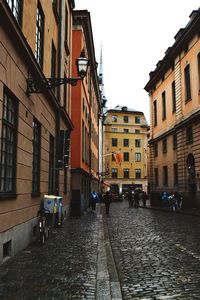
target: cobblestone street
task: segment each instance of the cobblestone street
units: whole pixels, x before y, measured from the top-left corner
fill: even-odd
[[[187,300],[200,299],[200,271],[199,267],[200,251],[199,233],[200,229],[200,217],[142,208],[128,208],[128,202],[111,203],[110,216],[106,218],[103,204],[98,206],[96,213],[87,212],[82,218],[67,219],[62,228],[53,229],[47,242],[43,247],[35,243],[5,263],[0,268],[0,300],[41,300],[92,299],[103,300],[116,299],[141,299],[146,300],[183,299]],[[110,235],[111,248],[109,242],[108,231]],[[114,264],[111,247],[114,255],[115,262]],[[121,285],[120,289],[119,280]]]
[[[136,209],[134,208],[130,209],[124,201],[123,203],[114,203],[111,208],[111,215],[108,219],[108,224],[111,241],[122,289],[123,299],[141,299],[145,300],[156,299],[183,299],[187,300],[196,299],[200,299],[200,271],[199,267],[200,257],[200,242],[199,238],[200,226],[200,218],[193,216],[186,215],[140,208]]]

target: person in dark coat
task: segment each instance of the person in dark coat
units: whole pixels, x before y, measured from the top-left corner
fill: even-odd
[[[112,197],[110,192],[108,190],[104,196],[104,200],[106,209],[106,214],[109,215],[110,204],[112,200]]]
[[[130,190],[128,194],[129,207],[133,207],[134,197],[134,193]]]
[[[90,206],[92,207],[92,211],[95,211],[96,209],[96,203],[99,202],[99,198],[97,193],[94,191],[93,191],[90,196]]]

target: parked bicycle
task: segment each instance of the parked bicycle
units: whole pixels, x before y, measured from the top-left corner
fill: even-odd
[[[50,227],[48,218],[50,215],[50,211],[42,207],[38,212],[39,219],[38,223],[39,235],[39,241],[41,245],[44,245],[45,242],[48,237],[49,233],[49,231]]]

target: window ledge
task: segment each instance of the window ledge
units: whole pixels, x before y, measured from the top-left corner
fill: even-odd
[[[17,195],[18,194],[14,193],[1,192],[0,195],[0,199],[9,199],[7,198],[12,199],[16,199]]]

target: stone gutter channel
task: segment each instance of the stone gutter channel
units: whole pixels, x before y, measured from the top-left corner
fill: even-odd
[[[122,300],[121,289],[117,272],[110,243],[107,224],[105,216],[102,212],[103,208],[100,203],[100,208],[98,218],[99,216],[99,220],[98,243],[98,247],[97,270],[97,293],[96,300]]]

